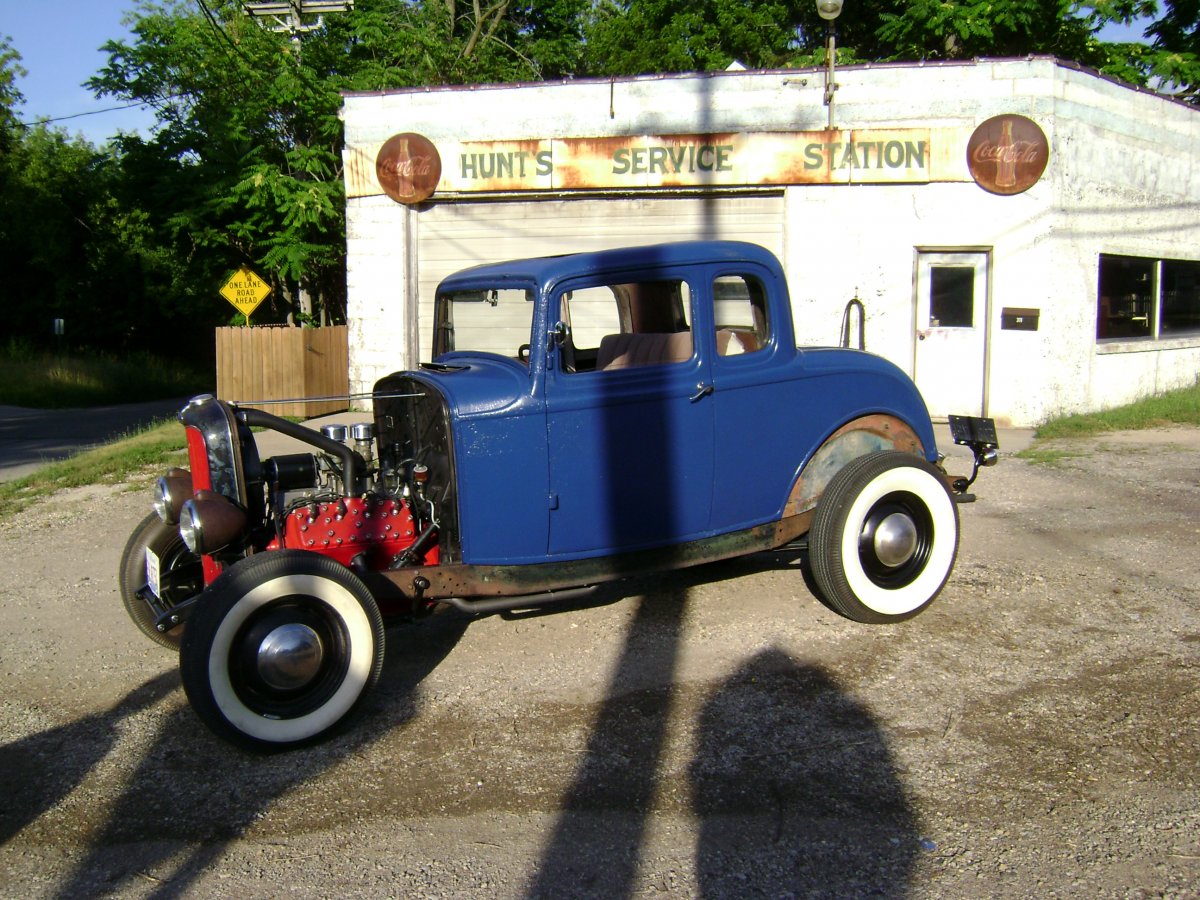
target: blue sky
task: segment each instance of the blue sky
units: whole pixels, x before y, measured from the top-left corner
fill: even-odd
[[[98,48],[107,40],[124,38],[129,34],[120,21],[135,5],[134,0],[0,0],[0,34],[7,35],[29,74],[17,83],[26,99],[21,112],[23,122],[42,117],[79,116],[53,123],[73,133],[81,133],[96,144],[120,130],[146,129],[154,120],[147,109],[131,109],[108,112],[99,111],[122,104],[112,98],[97,99],[81,84],[99,70],[107,58]],[[1130,29],[1109,29],[1102,34],[1108,40],[1140,40],[1143,24]]]
[[[96,100],[82,84],[102,67],[108,57],[97,49],[107,40],[125,38],[128,33],[120,21],[134,5],[131,0],[0,0],[0,34],[8,36],[13,47],[22,57],[21,64],[29,73],[16,85],[25,97],[25,105],[18,111],[22,121],[28,122],[40,117],[70,116],[121,105],[120,101],[110,98]],[[153,117],[148,110],[131,109],[83,116],[54,123],[73,134],[79,132],[94,142],[101,142],[119,130],[136,130],[151,124]]]

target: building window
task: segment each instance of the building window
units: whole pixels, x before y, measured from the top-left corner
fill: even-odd
[[[1097,322],[1097,339],[1150,339],[1200,333],[1200,262],[1120,256],[1102,254],[1099,259]]]
[[[1153,337],[1152,315],[1155,290],[1154,279],[1156,260],[1142,258],[1101,255],[1099,267],[1099,301],[1097,317],[1097,339]]]
[[[1161,319],[1160,334],[1171,335],[1200,332],[1200,262],[1188,261],[1164,260],[1162,264],[1161,285]]]

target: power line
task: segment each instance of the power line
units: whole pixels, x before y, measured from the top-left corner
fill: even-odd
[[[205,0],[196,0],[197,4],[212,26],[241,60],[247,64],[253,71],[254,65],[245,55],[235,41],[233,41],[204,1]]]
[[[134,108],[151,106],[150,103],[142,101],[123,105],[54,117],[38,118],[31,122],[17,122],[17,127],[31,128],[37,125],[69,120],[87,116],[95,115]]]

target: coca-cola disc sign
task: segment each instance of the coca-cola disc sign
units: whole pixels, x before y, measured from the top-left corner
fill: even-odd
[[[1030,188],[1039,180],[1047,165],[1049,154],[1049,144],[1041,128],[1033,121],[1023,116],[1007,114],[990,118],[977,127],[968,142],[967,153],[968,168],[976,184],[990,192],[1003,195],[1018,194]]]
[[[423,136],[415,133],[402,133],[390,137],[382,146],[376,158],[376,174],[380,185],[388,196],[400,203],[409,204],[420,203],[433,194],[441,178],[441,162],[439,153],[433,143]]]

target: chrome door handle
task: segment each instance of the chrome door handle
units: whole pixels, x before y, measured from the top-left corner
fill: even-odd
[[[697,387],[696,393],[689,398],[689,402],[696,402],[714,392],[714,386],[702,382],[697,384],[696,389]]]

